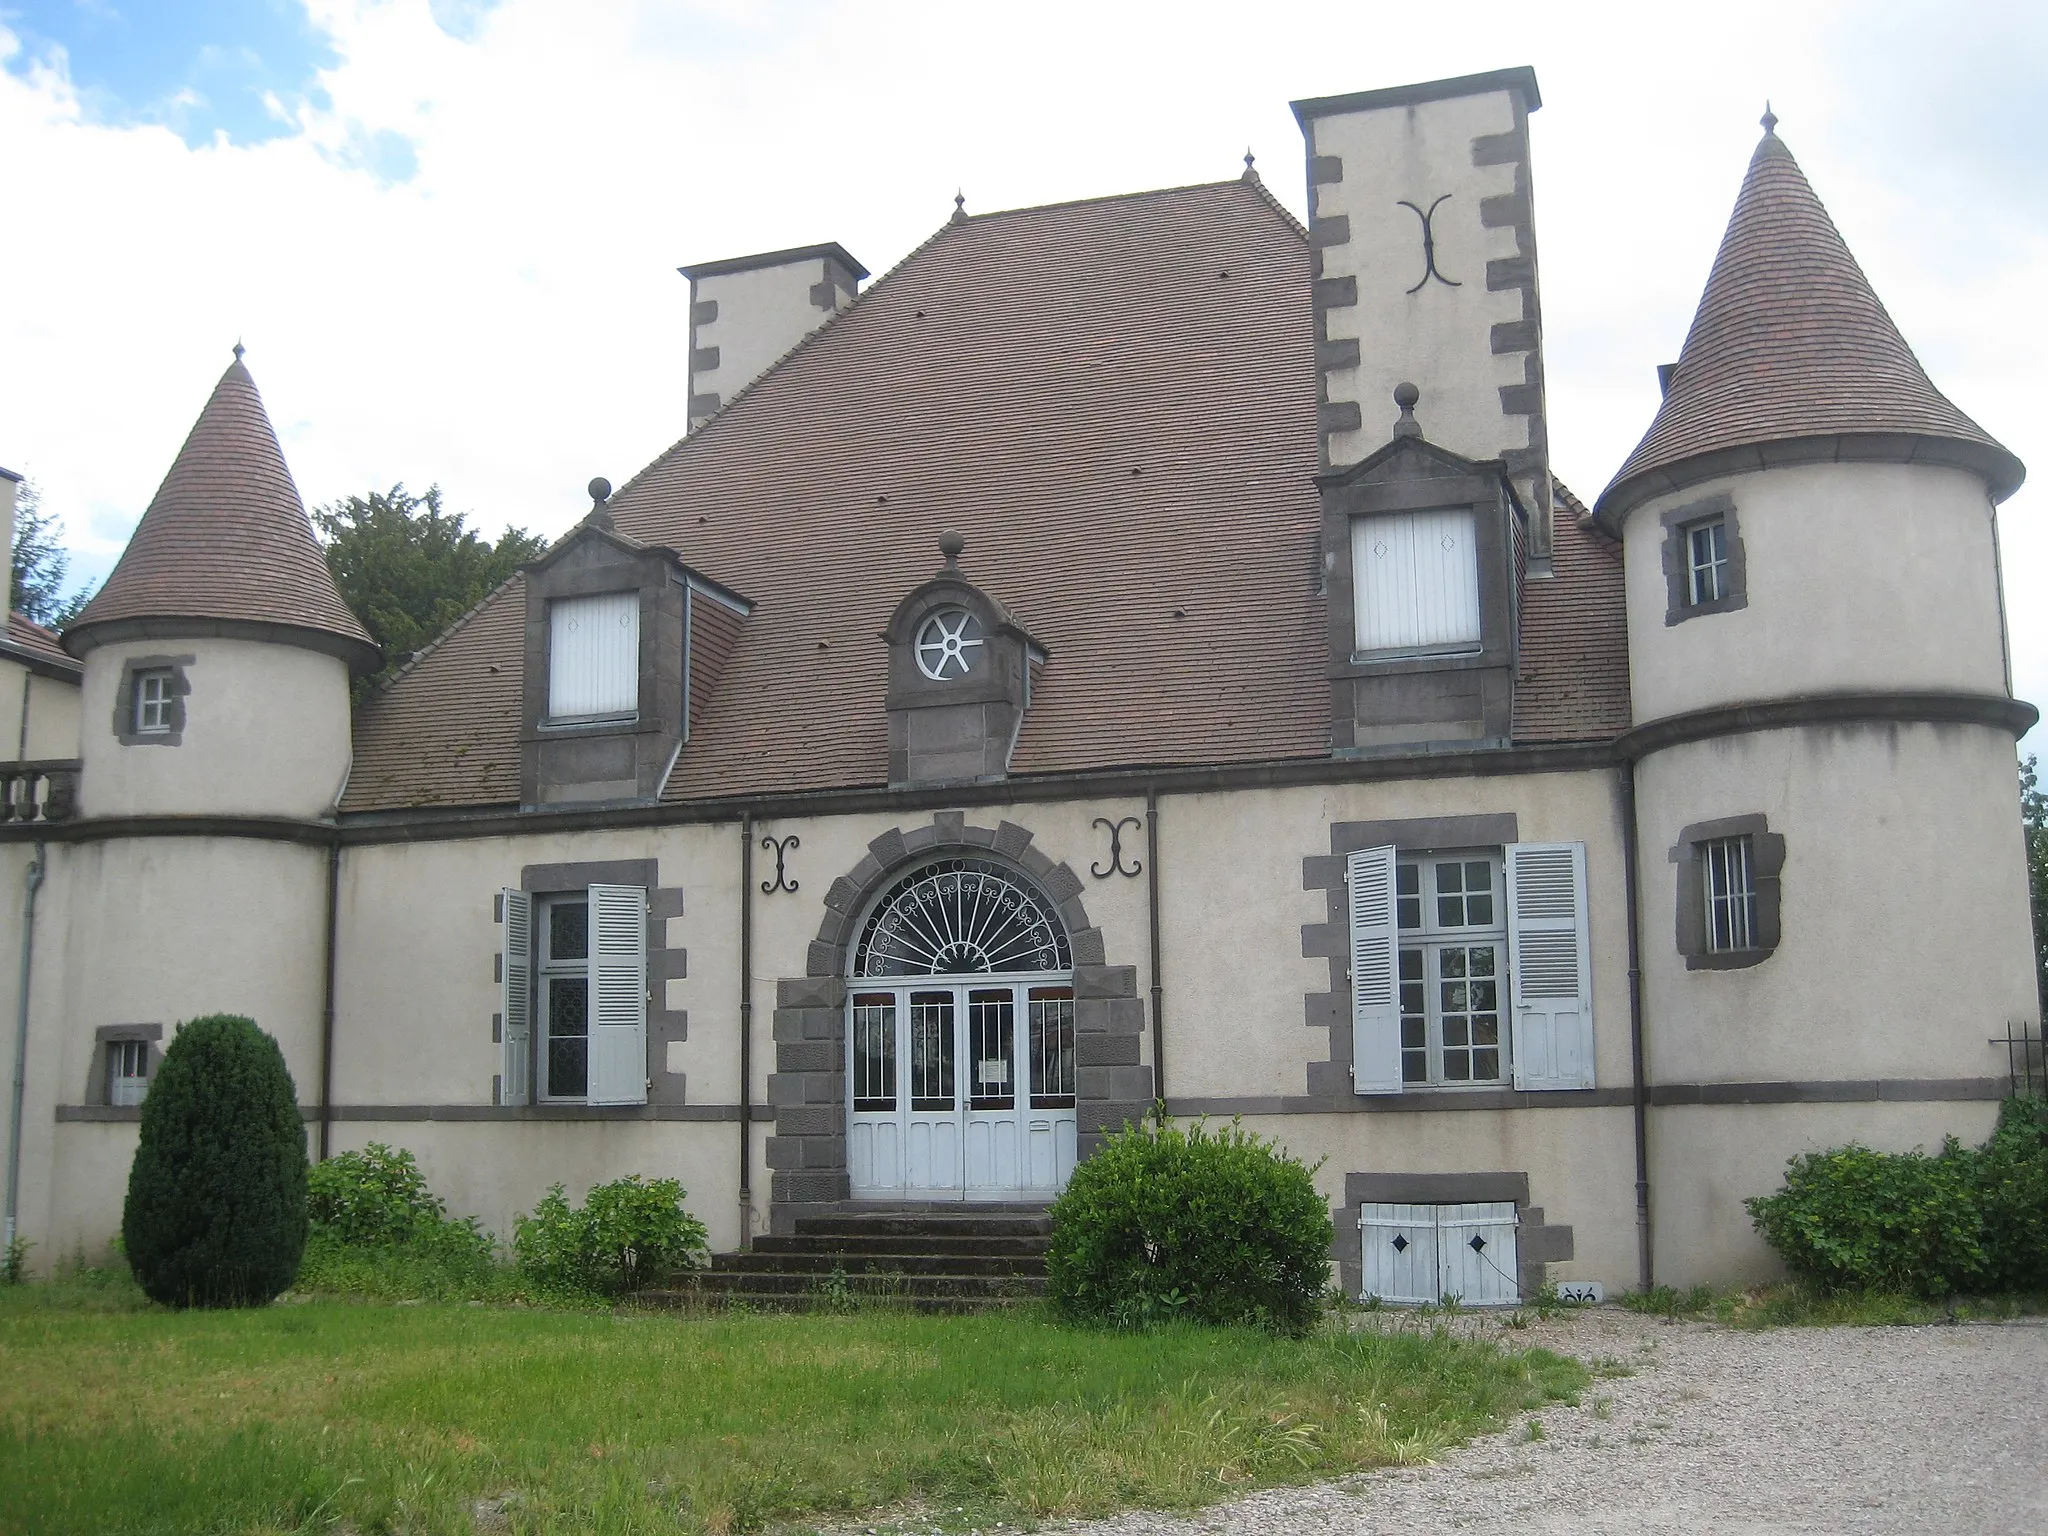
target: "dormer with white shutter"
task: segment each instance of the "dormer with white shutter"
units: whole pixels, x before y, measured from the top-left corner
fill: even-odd
[[[527,805],[650,801],[658,796],[749,607],[746,599],[684,565],[673,550],[632,540],[614,530],[604,506],[611,487],[601,479],[592,482],[592,515],[523,572],[527,607],[522,730],[522,802]]]

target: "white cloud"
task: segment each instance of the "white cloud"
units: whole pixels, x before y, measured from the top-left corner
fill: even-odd
[[[942,222],[958,185],[976,210],[1226,177],[1249,141],[1271,186],[1299,211],[1303,172],[1288,99],[1531,62],[1547,99],[1534,124],[1553,440],[1560,473],[1590,497],[1649,423],[1656,364],[1674,357],[1740,180],[1764,100],[1943,389],[2048,474],[2048,417],[2021,317],[2048,246],[2048,202],[2035,194],[1982,206],[2018,158],[1964,102],[1980,44],[1907,46],[1927,8],[1730,2],[1699,13],[1634,5],[1419,7],[1285,1],[1264,6],[652,3],[545,0],[309,0],[340,58],[291,135],[259,145],[188,148],[164,128],[91,125],[61,75],[0,72],[0,162],[8,165],[7,236],[0,243],[0,463],[32,471],[83,547],[81,565],[109,565],[240,336],[309,503],[401,481],[444,484],[453,505],[555,534],[585,508],[580,488],[595,473],[621,482],[682,432],[687,261],[835,238],[880,272]],[[2021,493],[2002,521],[2021,692],[2048,698],[2048,613],[2033,617],[2048,560]],[[2011,60],[2042,40],[2019,6],[1981,6],[1975,26],[2001,38],[2012,77],[2039,78],[2041,59]],[[1880,129],[1903,97],[1916,101],[1913,133]]]

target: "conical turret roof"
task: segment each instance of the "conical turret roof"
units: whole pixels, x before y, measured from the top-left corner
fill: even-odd
[[[1627,509],[1650,496],[1727,472],[1775,464],[1851,459],[1950,463],[1979,472],[2000,500],[2025,477],[2022,464],[1936,389],[1905,342],[1767,114],[1765,135],[1753,156],[1701,302],[1652,427],[1596,503],[1596,515],[1613,532]]]
[[[376,665],[377,649],[334,583],[256,387],[236,348],[236,358],[224,373],[107,581],[64,635],[66,648],[77,654],[133,625],[135,633],[248,633],[333,652],[359,668]]]

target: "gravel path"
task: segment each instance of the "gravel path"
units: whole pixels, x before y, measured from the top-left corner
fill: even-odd
[[[2048,1532],[2048,1326],[2036,1319],[2019,1324],[1740,1332],[1706,1324],[1672,1324],[1601,1308],[1500,1336],[1595,1360],[1623,1360],[1634,1374],[1596,1381],[1577,1409],[1555,1405],[1425,1467],[1386,1470],[1336,1484],[1265,1492],[1186,1518],[1137,1513],[1069,1529],[1095,1536],[1406,1536],[1445,1531],[1494,1536],[1637,1532],[1761,1536],[1789,1533],[1922,1533],[2039,1536]],[[1541,1421],[1543,1439],[1530,1439],[1529,1419]]]

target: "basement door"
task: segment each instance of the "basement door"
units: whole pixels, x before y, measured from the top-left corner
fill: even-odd
[[[985,975],[966,982],[924,978],[912,985],[854,984],[849,997],[847,1079],[849,1084],[848,1165],[854,1199],[996,1201],[1051,1199],[1063,1188],[1074,1167],[1076,1152],[1073,990],[1067,982],[994,981]]]

